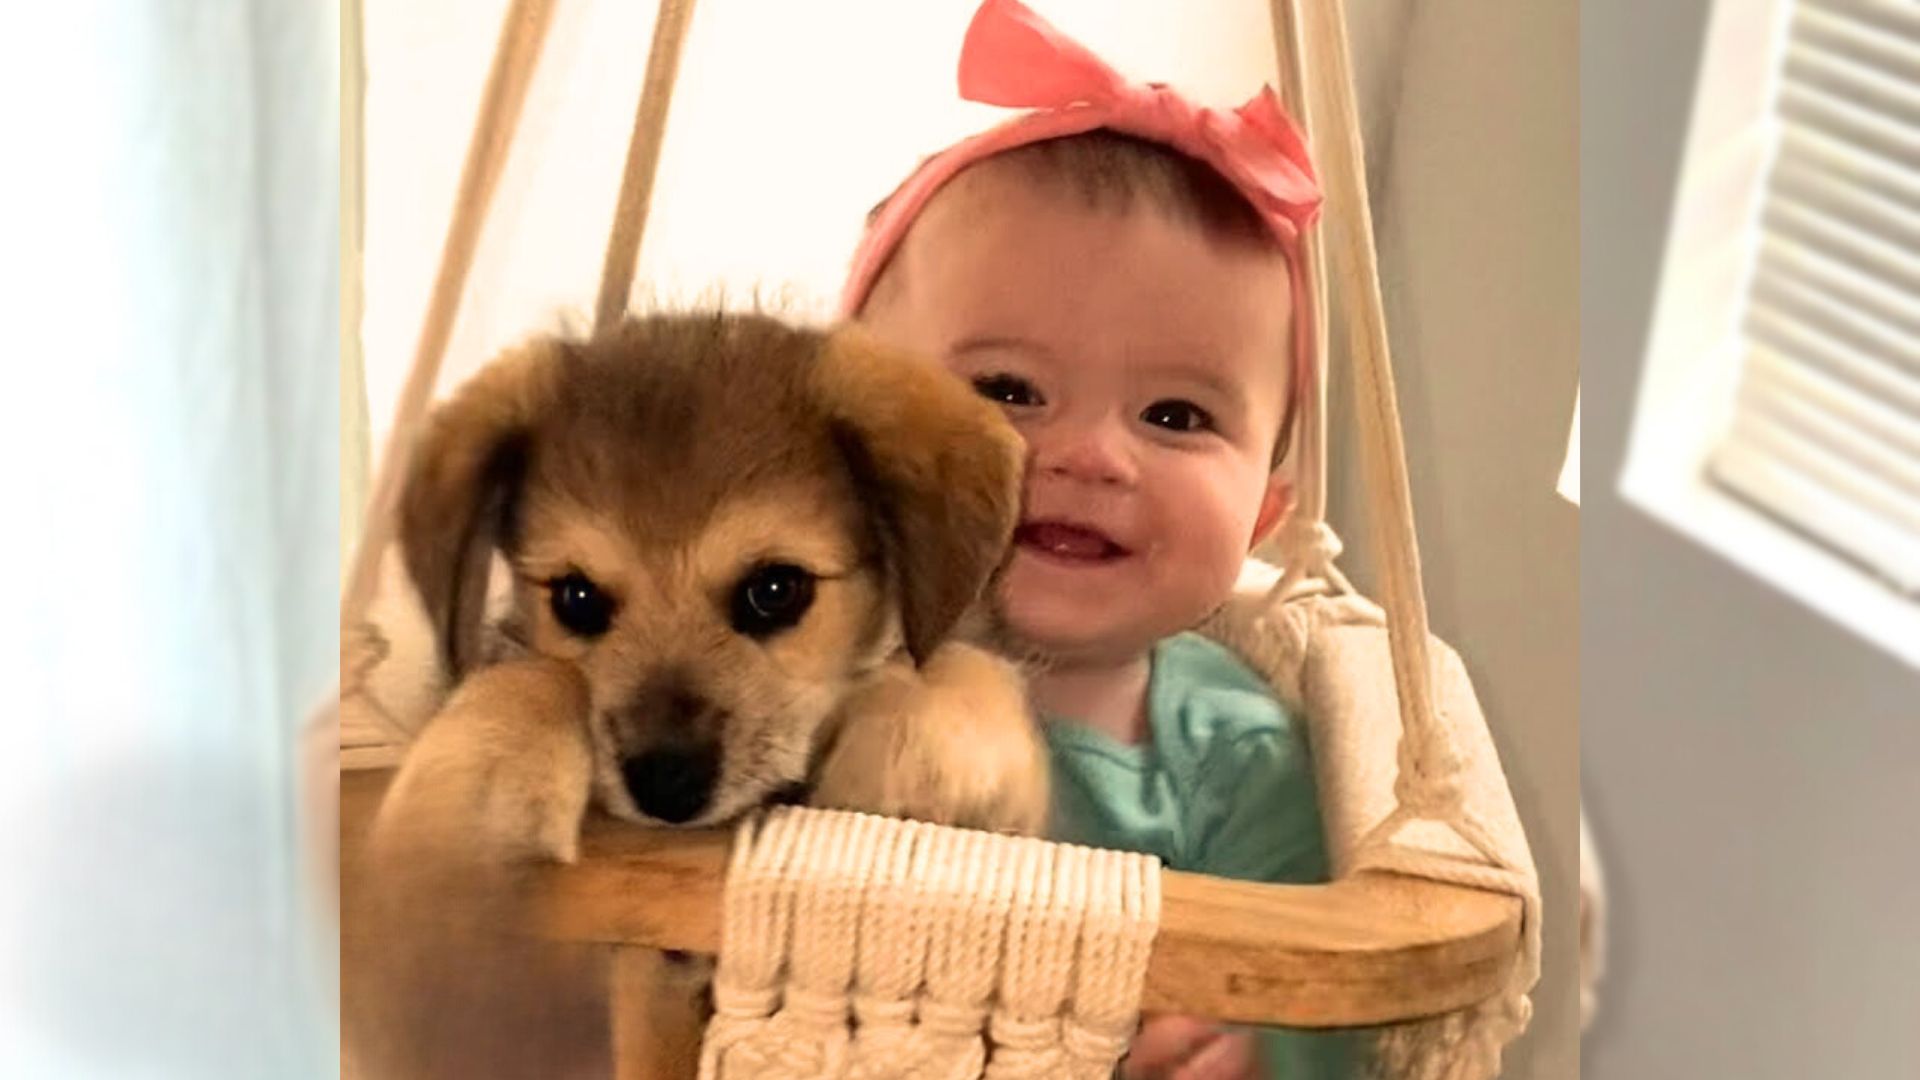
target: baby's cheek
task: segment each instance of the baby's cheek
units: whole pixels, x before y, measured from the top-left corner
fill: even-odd
[[[1191,477],[1189,490],[1195,493],[1190,512],[1195,529],[1204,533],[1203,541],[1218,557],[1235,561],[1246,553],[1246,541],[1251,537],[1265,490],[1263,486],[1250,482],[1243,469],[1223,468]]]

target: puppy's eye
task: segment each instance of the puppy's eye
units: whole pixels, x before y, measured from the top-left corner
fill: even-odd
[[[1150,425],[1177,432],[1213,431],[1216,427],[1214,419],[1206,410],[1190,402],[1176,399],[1156,401],[1143,410],[1140,418]]]
[[[972,379],[972,385],[978,394],[998,404],[1015,407],[1028,407],[1043,404],[1042,399],[1037,389],[1028,381],[1020,377],[1006,374],[981,375]]]
[[[570,632],[583,637],[596,637],[608,630],[614,609],[613,600],[598,585],[576,570],[549,583],[551,609],[557,621]]]
[[[776,563],[758,567],[745,576],[736,587],[732,597],[730,614],[732,626],[737,632],[754,637],[764,637],[796,625],[811,607],[815,590],[815,576],[805,570],[790,564]]]

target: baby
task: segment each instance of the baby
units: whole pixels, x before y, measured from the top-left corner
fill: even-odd
[[[1054,771],[1053,835],[1062,840],[1155,853],[1171,868],[1263,882],[1322,883],[1329,873],[1305,730],[1246,664],[1192,629],[1230,596],[1248,552],[1283,522],[1292,505],[1285,459],[1313,341],[1299,268],[1300,238],[1318,210],[1318,189],[1302,140],[1268,93],[1233,115],[1200,111],[1164,88],[1132,86],[1013,0],[987,0],[974,19],[961,60],[961,93],[973,99],[1036,109],[932,157],[874,213],[847,286],[843,308],[883,339],[940,360],[1005,409],[1030,448],[1022,517],[995,604],[996,631],[1009,651],[1039,660],[1030,693],[1044,722]],[[1351,1035],[1230,1029],[1189,1017],[1157,1016],[1146,1020],[1121,1070],[1124,1078],[1348,1077],[1355,1069]]]

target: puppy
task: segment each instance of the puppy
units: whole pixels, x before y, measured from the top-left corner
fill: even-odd
[[[934,364],[886,351],[848,329],[823,335],[756,315],[636,318],[595,341],[541,340],[496,360],[431,417],[402,498],[400,533],[405,563],[435,627],[441,664],[457,689],[410,750],[371,830],[361,934],[343,931],[352,1058],[374,1077],[605,1074],[604,979],[596,956],[508,943],[490,932],[513,918],[515,867],[574,858],[587,805],[646,826],[713,825],[782,798],[1034,835],[1045,824],[1046,758],[1011,666],[951,639],[1002,561],[1018,513],[1022,444],[998,411]],[[511,610],[490,648],[485,625],[488,571],[497,553],[512,571]]]

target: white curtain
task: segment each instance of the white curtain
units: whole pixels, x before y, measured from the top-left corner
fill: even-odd
[[[0,564],[6,574],[0,626],[0,1077],[276,1078],[338,1075],[333,946],[314,932],[303,885],[293,781],[300,720],[333,684],[338,583],[338,4],[305,0],[148,3],[66,0],[13,6],[0,78],[6,168],[0,172],[0,304],[6,311],[6,381],[0,393]]]

